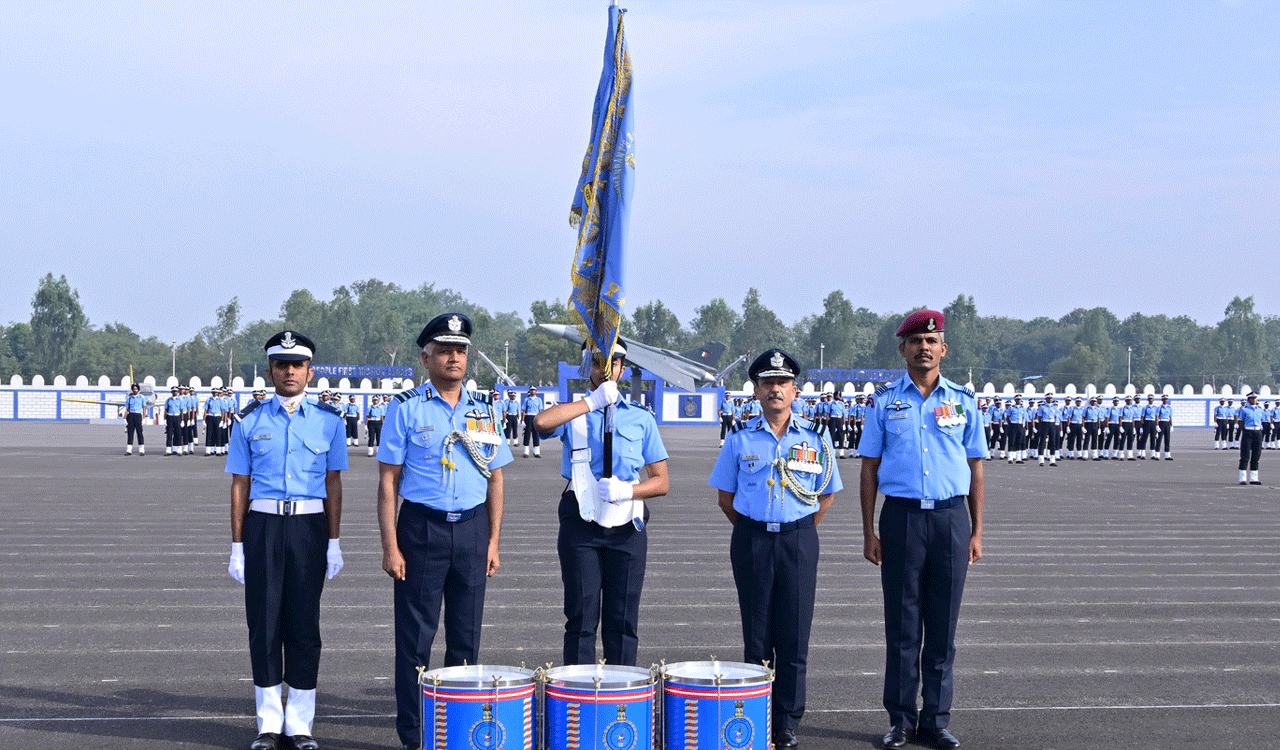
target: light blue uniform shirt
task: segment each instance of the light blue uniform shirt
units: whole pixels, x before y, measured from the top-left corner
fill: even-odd
[[[1226,419],[1234,421],[1237,417],[1238,411],[1238,407],[1232,406],[1227,406],[1224,413]]]
[[[1158,421],[1171,421],[1173,410],[1171,405],[1163,404],[1157,407],[1157,417]]]
[[[1069,418],[1070,423],[1084,423],[1086,416],[1086,407],[1082,405],[1072,406]]]
[[[828,415],[830,418],[837,419],[844,419],[847,414],[847,405],[842,399],[838,399],[831,402],[829,406]]]
[[[730,400],[726,399],[720,403],[719,414],[723,417],[730,417],[735,416],[736,410],[733,404]]]
[[[375,421],[380,420],[384,418],[387,410],[387,404],[383,402],[379,402],[378,404],[371,404],[366,415],[366,421],[372,420]]]
[[[125,402],[126,408],[132,413],[145,413],[146,409],[146,397],[140,394],[131,394],[126,397]]]
[[[1006,420],[1008,424],[1023,424],[1026,420],[1027,410],[1025,406],[1016,404],[1008,407],[1005,411]]]
[[[180,396],[170,396],[165,402],[165,411],[166,415],[180,415],[183,411],[185,407],[183,398]]]
[[[819,489],[825,474],[793,472],[807,490],[818,490],[821,495],[838,493],[843,487],[835,455],[825,430],[819,433],[812,422],[804,418],[791,417],[782,439],[777,437],[764,419],[760,417],[747,422],[727,437],[708,481],[709,485],[723,491],[734,493],[733,507],[741,515],[762,522],[792,522],[816,512],[819,506],[805,504],[781,484],[781,478],[773,462],[779,459],[786,461],[792,448],[801,445],[820,450],[820,464],[825,460],[833,463],[833,472],[828,485]]]
[[[615,415],[612,463],[614,477],[623,481],[644,480],[640,470],[646,465],[666,460],[668,456],[657,428],[656,420],[650,412],[624,398],[619,398]],[[603,411],[593,410],[586,415],[586,434],[591,456],[591,472],[597,480],[603,476]],[[571,423],[567,421],[548,434],[543,434],[543,438],[558,437],[564,444],[562,452],[561,473],[565,479],[572,479],[571,451],[569,447]]]
[[[1036,410],[1034,415],[1036,419],[1043,423],[1058,423],[1061,419],[1061,414],[1057,404],[1042,403]]]
[[[1237,409],[1237,417],[1243,424],[1244,429],[1261,429],[1265,410],[1259,405],[1250,405],[1248,403]]]
[[[541,412],[545,407],[545,401],[539,396],[526,396],[523,402],[522,410],[524,411],[526,416],[535,416]]]
[[[803,413],[807,406],[806,403],[801,399],[797,398],[793,400],[791,407],[791,413],[794,415],[798,415]]]
[[[1159,409],[1159,405],[1154,403],[1150,403],[1142,406],[1141,418],[1145,421],[1149,420],[1153,421],[1157,419]]]
[[[1084,408],[1084,417],[1086,421],[1093,422],[1099,421],[1105,413],[1104,409],[1096,405],[1091,405]]]
[[[207,416],[215,416],[220,417],[224,409],[224,405],[222,397],[210,397],[206,402],[205,407]]]
[[[867,418],[859,450],[861,456],[882,459],[878,470],[879,490],[887,496],[926,500],[942,500],[970,493],[971,471],[967,460],[985,458],[988,452],[983,427],[975,417],[977,399],[972,392],[942,377],[927,401],[907,375],[878,390],[874,407]],[[946,404],[963,407],[965,421],[962,425],[938,426],[936,410]]]
[[[519,399],[508,399],[502,402],[502,403],[500,412],[509,415],[518,415],[520,411],[520,403]]]
[[[1121,419],[1126,422],[1130,422],[1139,420],[1141,413],[1140,408],[1136,405],[1127,405],[1121,408]]]
[[[361,406],[357,403],[349,402],[344,405],[343,411],[344,417],[354,417],[359,418],[361,415]]]
[[[499,445],[478,444],[484,455],[492,457],[489,470],[499,469],[512,461],[512,454],[493,419],[489,404],[463,388],[456,407],[452,407],[427,384],[394,397],[386,414],[377,455],[379,462],[403,466],[398,494],[408,501],[419,503],[440,511],[455,512],[468,510],[484,503],[489,483],[460,440],[446,454],[444,441],[454,431],[467,432],[467,419],[491,423]],[[447,455],[456,467],[451,470],[440,461]]]
[[[866,403],[855,403],[850,406],[849,416],[854,420],[861,420],[865,418],[866,410]]]
[[[342,420],[337,414],[305,399],[301,400],[291,419],[276,397],[260,402],[255,409],[234,424],[230,435],[225,473],[252,476],[249,499],[291,500],[298,499],[324,499],[327,495],[325,482],[327,470],[344,471],[349,466]]]

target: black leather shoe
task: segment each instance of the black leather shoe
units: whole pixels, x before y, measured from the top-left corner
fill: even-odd
[[[263,733],[258,735],[255,739],[249,746],[249,750],[279,750],[279,745],[280,733]]]
[[[917,739],[922,743],[930,745],[938,750],[958,750],[960,743],[958,739],[945,728],[941,729],[929,730],[919,730],[917,733]]]
[[[907,743],[913,734],[912,730],[904,726],[893,726],[884,736],[882,740],[882,747],[890,749],[903,748]]]
[[[314,738],[308,735],[293,735],[289,737],[294,749],[295,750],[319,750],[319,744]]]
[[[776,748],[794,748],[798,747],[798,739],[794,730],[788,729],[775,731],[773,738],[774,744]]]

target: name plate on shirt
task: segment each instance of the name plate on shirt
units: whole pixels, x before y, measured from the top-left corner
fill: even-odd
[[[253,440],[269,440],[273,438],[273,433],[265,433],[263,434],[258,434],[253,436]]]

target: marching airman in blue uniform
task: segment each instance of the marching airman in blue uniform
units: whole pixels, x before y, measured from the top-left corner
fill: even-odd
[[[720,445],[722,448],[726,436],[731,429],[734,423],[736,411],[732,400],[726,394],[722,396],[719,412],[721,422],[720,431]]]
[[[225,403],[222,398],[220,388],[213,388],[205,404],[205,456],[215,455],[215,450],[220,444],[218,434],[220,430]]]
[[[145,443],[142,428],[143,419],[147,408],[146,396],[141,395],[140,386],[136,383],[132,383],[130,387],[130,395],[126,397],[124,409],[126,424],[126,448],[125,455],[131,455],[133,443],[135,438],[139,448],[139,456],[145,455]]]
[[[521,405],[521,415],[524,427],[523,434],[524,458],[530,458],[530,444],[532,441],[533,457],[540,458],[540,436],[533,425],[534,419],[546,406],[545,402],[539,395],[536,387],[530,385],[528,392]]]
[[[848,432],[847,421],[848,406],[843,397],[837,394],[833,394],[832,400],[828,408],[827,426],[833,446],[838,449],[838,458],[846,458],[846,440]]]
[[[371,457],[375,455],[376,448],[381,445],[381,432],[390,397],[384,402],[378,395],[373,395],[370,401],[370,405],[365,415],[365,421],[367,437],[367,455]]]
[[[1053,393],[1045,393],[1044,402],[1035,411],[1035,419],[1038,438],[1037,444],[1039,453],[1038,466],[1044,466],[1047,457],[1051,466],[1056,466],[1056,455],[1055,451],[1061,414],[1059,407],[1054,401]]]
[[[563,647],[564,665],[596,664],[596,636],[599,629],[604,662],[635,667],[637,661],[639,609],[647,558],[647,499],[665,496],[669,488],[666,451],[652,413],[620,395],[616,383],[621,376],[626,347],[620,339],[611,352],[606,365],[597,354],[592,357],[590,379],[593,389],[582,399],[548,407],[535,417],[534,426],[543,436],[560,438],[563,444],[561,474],[569,483],[558,504],[559,529],[557,543],[564,593],[565,625]],[[605,410],[614,407],[610,470],[606,476],[603,440],[607,418]]]
[[[1260,485],[1259,472],[1259,463],[1262,450],[1262,424],[1265,417],[1265,411],[1258,403],[1256,391],[1246,395],[1246,401],[1234,412],[1240,437],[1239,484],[1249,484]]]
[[[896,330],[908,374],[879,389],[867,419],[862,449],[861,498],[865,558],[880,567],[885,611],[886,661],[883,701],[892,725],[882,740],[885,748],[901,748],[912,738],[941,750],[953,750],[961,745],[948,728],[953,694],[953,663],[957,624],[968,566],[982,558],[984,487],[983,462],[987,447],[973,392],[940,376],[940,362],[947,353],[942,312],[923,310],[910,314]],[[886,496],[879,517],[879,536],[874,532],[877,493]]]
[[[1013,401],[1005,411],[1005,429],[1007,433],[1008,457],[1008,463],[1023,463],[1026,455],[1025,442],[1025,426],[1027,415],[1027,411],[1020,394],[1015,394]]]
[[[309,338],[293,331],[282,331],[269,339],[265,347],[276,398],[252,403],[232,429],[225,472],[232,475],[231,496],[232,553],[227,572],[245,587],[245,602],[259,733],[249,750],[275,750],[283,746],[281,735],[287,735],[294,750],[318,750],[312,733],[321,642],[319,622],[320,603],[325,577],[333,578],[343,567],[339,538],[342,497],[341,471],[348,469],[341,419],[334,409],[311,402],[304,397],[316,346]],[[282,684],[289,685],[286,703]]]
[[[501,468],[512,461],[510,448],[502,438],[495,408],[486,397],[463,388],[472,328],[470,319],[460,313],[445,313],[429,322],[416,339],[431,382],[394,396],[387,412],[377,456],[379,462],[378,513],[383,549],[383,570],[394,579],[396,728],[404,747],[419,748],[423,742],[418,667],[429,667],[431,648],[444,610],[445,643],[444,667],[478,663],[486,580],[500,569],[499,544],[504,498]]]
[[[824,430],[811,421],[791,414],[790,407],[797,395],[795,381],[801,369],[795,359],[779,348],[764,351],[749,367],[756,403],[762,405],[763,415],[737,424],[720,453],[708,481],[718,491],[718,505],[732,524],[730,555],[742,622],[745,663],[769,662],[776,669],[772,692],[772,735],[776,748],[797,747],[796,730],[805,710],[807,656],[816,592],[819,545],[817,527],[836,494],[843,487],[832,445]]]

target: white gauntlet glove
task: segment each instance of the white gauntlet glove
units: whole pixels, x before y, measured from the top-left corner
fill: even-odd
[[[616,504],[622,502],[631,500],[633,496],[633,487],[632,483],[613,477],[598,479],[597,486],[597,498],[600,502]]]
[[[619,397],[619,393],[616,382],[610,380],[606,380],[599,387],[587,394],[585,400],[591,410],[599,410],[616,402]]]
[[[343,569],[344,565],[343,557],[340,549],[339,538],[328,539],[328,547],[326,555],[327,567],[327,579],[333,579]]]
[[[245,560],[243,548],[243,543],[232,543],[232,547],[228,570],[229,575],[240,584],[244,584]]]

